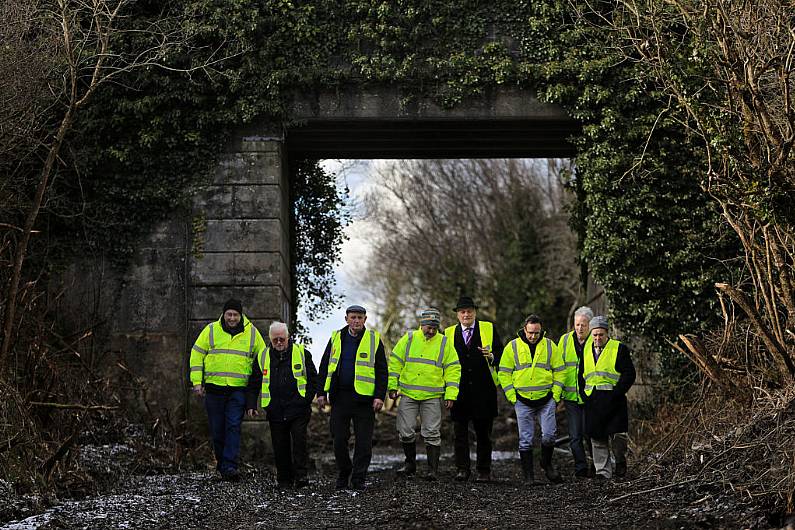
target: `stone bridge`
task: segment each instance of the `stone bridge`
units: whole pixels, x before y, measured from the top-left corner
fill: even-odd
[[[567,157],[574,153],[567,139],[580,127],[557,107],[539,102],[531,93],[503,88],[449,110],[426,100],[406,97],[399,90],[387,87],[367,89],[355,87],[293,98],[290,125],[277,130],[265,123],[242,130],[218,163],[214,181],[195,196],[192,216],[178,216],[158,227],[140,249],[126,277],[117,280],[113,296],[105,296],[101,304],[113,317],[109,324],[111,349],[121,355],[146,390],[150,406],[173,411],[184,404],[188,352],[202,326],[219,316],[223,302],[232,295],[242,299],[245,313],[263,330],[274,319],[291,319],[289,197],[289,161],[304,158],[440,158]],[[86,304],[90,298],[87,287],[75,303]],[[83,279],[101,272],[81,270],[78,276]]]

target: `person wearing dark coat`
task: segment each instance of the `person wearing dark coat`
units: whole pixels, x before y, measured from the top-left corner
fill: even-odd
[[[597,479],[610,479],[614,476],[623,477],[626,473],[626,459],[628,420],[628,410],[626,394],[634,383],[636,376],[636,372],[627,346],[608,336],[608,319],[603,316],[596,316],[590,322],[591,337],[584,349],[582,366],[584,383],[582,393],[585,404],[585,432],[591,439],[592,452]]]
[[[461,366],[461,375],[459,395],[451,410],[451,418],[454,424],[454,448],[457,473],[455,477],[456,481],[466,481],[470,478],[469,425],[471,421],[475,432],[477,448],[476,468],[478,481],[488,481],[491,477],[491,464],[492,446],[491,437],[493,420],[497,415],[497,388],[495,377],[503,347],[492,323],[477,319],[477,307],[470,296],[462,296],[454,308],[456,312],[459,323],[446,329],[445,334],[453,341]]]
[[[270,428],[278,483],[283,488],[308,486],[307,473],[308,456],[307,445],[307,429],[311,413],[311,404],[316,394],[317,374],[310,352],[302,345],[296,344],[290,339],[287,325],[281,322],[272,322],[269,331],[270,342],[264,354],[260,355],[248,383],[247,401],[247,415],[252,416],[258,415],[258,398],[263,399]],[[263,386],[264,375],[267,382]],[[265,395],[269,395],[266,404]]]
[[[359,305],[351,305],[346,310],[346,326],[331,335],[320,364],[318,383],[318,405],[322,411],[326,404],[331,404],[330,428],[333,439],[335,459],[338,470],[336,489],[347,489],[364,490],[366,475],[371,460],[375,415],[383,407],[388,385],[388,372],[383,342],[378,331],[365,328],[366,309]],[[350,457],[348,445],[352,422],[355,442],[353,462]]]

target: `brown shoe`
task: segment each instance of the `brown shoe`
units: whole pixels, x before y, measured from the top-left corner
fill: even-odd
[[[476,482],[487,482],[491,481],[491,475],[490,470],[478,470],[477,479],[476,477]]]

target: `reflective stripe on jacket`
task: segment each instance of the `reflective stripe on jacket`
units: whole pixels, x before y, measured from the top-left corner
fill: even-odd
[[[594,363],[593,350],[593,342],[591,337],[586,342],[583,354],[584,370],[583,375],[585,383],[585,394],[590,396],[594,390],[612,390],[620,378],[620,374],[616,369],[616,362],[619,345],[619,341],[610,338],[602,350],[598,360]]]
[[[300,396],[306,397],[307,374],[305,356],[305,345],[293,343],[291,357],[291,363],[294,379],[295,377],[298,392]],[[269,387],[270,383],[270,347],[268,347],[258,357],[258,366],[262,373],[262,381],[260,397],[260,405],[264,409],[268,406],[271,400],[271,396]]]
[[[354,383],[354,389],[357,394],[364,396],[375,396],[375,367],[376,353],[381,340],[380,335],[376,330],[365,329],[356,353]],[[339,330],[332,333],[331,342],[331,352],[329,357],[328,370],[324,385],[324,391],[329,392],[331,385],[332,377],[338,366],[341,354],[342,340],[341,334]]]
[[[413,330],[406,333],[395,346],[389,360],[389,390],[399,390],[403,394],[413,399],[423,400],[442,397],[446,400],[455,400],[458,396],[461,371],[460,363],[452,341],[442,333],[437,333],[430,340],[426,340],[421,330]]]
[[[477,321],[478,325],[478,330],[481,340],[481,346],[491,353],[493,346],[493,338],[494,334],[493,329],[493,325],[491,322],[483,321]],[[454,342],[456,324],[445,329],[445,335],[451,343]],[[499,380],[495,368],[489,363],[487,363],[492,378],[496,387],[499,388]]]
[[[516,392],[526,399],[533,400],[543,398],[551,389],[555,401],[559,401],[562,387],[554,384],[556,377],[561,377],[563,371],[552,372],[561,366],[561,358],[557,351],[557,347],[553,341],[545,337],[535,345],[535,355],[531,358],[530,346],[520,338],[515,338],[505,346],[498,370],[499,379],[507,400],[513,404],[517,401]]]
[[[209,324],[203,329],[192,348],[190,358],[190,379],[193,386],[205,383],[222,386],[245,387],[252,370],[253,358],[264,350],[265,343],[256,327],[251,323],[245,315],[241,315],[244,326],[244,331],[233,336],[224,331],[220,319]]]
[[[553,383],[561,387],[561,395],[562,399],[573,402],[582,403],[582,399],[579,393],[578,388],[577,374],[579,363],[574,341],[578,340],[575,332],[572,331],[563,335],[558,346],[558,350],[561,354],[562,368],[562,377]]]

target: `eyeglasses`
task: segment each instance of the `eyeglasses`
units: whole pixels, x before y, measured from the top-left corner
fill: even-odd
[[[282,337],[273,337],[272,339],[271,337],[271,342],[285,342],[289,339]]]

